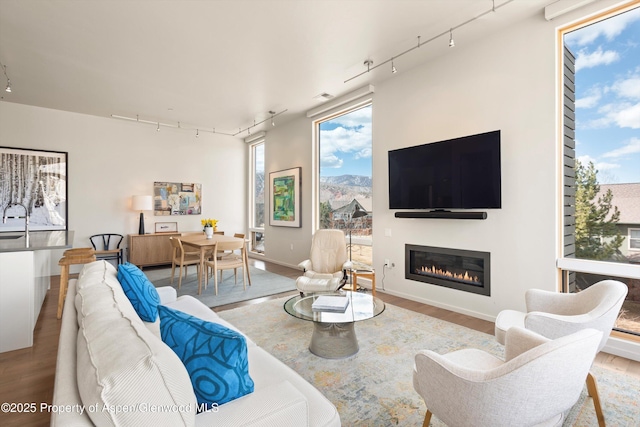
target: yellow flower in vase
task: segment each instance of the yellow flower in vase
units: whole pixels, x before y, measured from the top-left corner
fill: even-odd
[[[218,220],[216,219],[202,219],[201,222],[203,229],[209,227],[213,228],[215,232],[216,227],[217,229],[217,224]]]

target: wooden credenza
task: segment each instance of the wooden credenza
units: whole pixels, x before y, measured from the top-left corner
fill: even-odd
[[[128,261],[139,267],[162,265],[171,264],[172,260],[172,248],[169,237],[178,237],[191,234],[200,234],[203,232],[176,232],[174,233],[157,233],[140,235],[136,234],[129,235],[128,250]]]

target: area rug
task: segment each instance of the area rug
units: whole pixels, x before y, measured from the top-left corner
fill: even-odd
[[[470,347],[478,348],[503,358],[503,348],[495,341],[494,336],[387,304],[384,312],[375,318],[357,323],[355,327],[360,347],[356,355],[340,360],[323,359],[310,353],[308,347],[312,331],[312,323],[291,317],[283,311],[283,305],[287,297],[263,302],[257,305],[218,312],[221,316],[236,326],[263,348],[292,368],[320,390],[337,408],[344,426],[421,426],[426,409],[424,403],[412,386],[413,359],[419,349],[429,349],[442,353]],[[637,426],[640,419],[640,380],[603,368],[594,367],[606,420],[608,426]],[[585,388],[579,401],[567,415],[565,426],[598,426],[591,398],[587,397]],[[434,416],[431,422],[432,426],[445,426]]]
[[[145,269],[145,273],[149,279],[156,287],[165,286],[174,286],[178,292],[178,296],[185,295],[190,295],[196,298],[206,305],[211,308],[223,305],[277,294],[295,290],[295,280],[250,266],[252,285],[246,284],[246,291],[243,288],[241,272],[239,269],[237,283],[235,283],[232,269],[224,272],[222,282],[218,282],[218,295],[214,294],[213,280],[211,278],[206,291],[203,284],[202,294],[198,296],[198,286],[196,268],[192,266],[188,270],[189,274],[183,278],[181,286],[178,290],[178,271],[172,285],[170,284],[171,268]]]

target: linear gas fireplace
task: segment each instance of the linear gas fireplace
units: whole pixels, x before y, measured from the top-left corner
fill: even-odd
[[[490,296],[490,253],[446,248],[413,245],[405,244],[405,278],[483,295]]]

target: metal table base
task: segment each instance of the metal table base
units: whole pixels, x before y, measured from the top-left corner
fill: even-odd
[[[328,323],[314,322],[314,328],[309,348],[310,352],[317,356],[330,359],[336,359],[345,358],[354,355],[360,350],[354,328],[355,322],[345,323]]]

